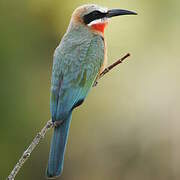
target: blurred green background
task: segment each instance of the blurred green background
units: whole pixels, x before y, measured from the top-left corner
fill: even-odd
[[[49,106],[49,94],[53,52],[60,41],[67,28],[72,12],[76,7],[85,3],[96,3],[110,8],[117,7],[138,11],[138,16],[130,16],[115,18],[111,20],[105,34],[108,45],[108,54],[109,64],[113,62],[129,51],[132,56],[124,63],[103,78],[95,89],[93,88],[84,104],[74,112],[65,159],[64,174],[58,179],[76,180],[180,180],[180,174],[180,111],[180,60],[180,0],[154,0],[148,1],[140,0],[112,1],[60,0],[0,0],[0,7],[0,101],[0,179],[5,179],[17,161],[21,154],[50,117]],[[17,176],[17,180],[43,180],[47,163],[51,134],[51,130],[38,146]]]

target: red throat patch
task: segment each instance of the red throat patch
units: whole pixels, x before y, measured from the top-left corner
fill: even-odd
[[[93,30],[98,31],[99,31],[104,34],[104,30],[108,23],[106,22],[104,23],[100,23],[94,24],[91,26]]]

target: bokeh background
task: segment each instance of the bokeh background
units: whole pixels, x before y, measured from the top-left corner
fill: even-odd
[[[180,180],[180,174],[180,87],[180,0],[153,0],[149,1],[139,0],[104,1],[68,0],[64,1],[60,0],[0,0],[0,115],[0,179],[5,179],[8,175],[24,150],[50,117],[49,106],[49,94],[53,52],[66,30],[73,10],[78,6],[85,3],[96,3],[110,8],[117,7],[138,11],[139,16],[125,16],[112,19],[105,34],[108,45],[108,57],[110,64],[129,51],[132,56],[125,62],[112,71],[101,80],[96,88],[93,88],[84,104],[74,112],[65,159],[64,174],[58,179],[67,180],[154,180]],[[38,146],[17,176],[17,180],[44,180],[52,130]]]

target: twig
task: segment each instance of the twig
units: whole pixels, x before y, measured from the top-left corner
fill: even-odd
[[[130,53],[127,54],[112,64],[105,69],[100,75],[99,80],[101,78],[112,69],[116,66],[121,63],[127,58],[130,56]]]
[[[15,178],[15,177],[23,165],[28,159],[35,148],[39,143],[41,139],[43,139],[48,130],[53,127],[53,124],[51,120],[49,120],[46,124],[36,136],[33,140],[32,142],[29,146],[24,152],[18,161],[14,168],[11,172],[7,179],[8,180],[14,180]],[[128,57],[131,55],[129,53],[127,54],[117,61],[105,69],[100,75],[98,79],[102,78],[103,76],[116,66],[121,63]],[[94,86],[97,85],[97,80],[94,85]]]
[[[130,56],[130,53],[127,53],[127,54],[112,64],[106,68],[104,70],[100,75],[96,81],[94,83],[93,87],[97,86],[98,82],[97,80],[101,79],[103,76],[116,66],[123,62],[124,60]]]
[[[26,149],[22,155],[12,171],[11,172],[7,179],[8,180],[14,180],[15,178],[15,177],[23,165],[30,156],[35,147],[39,144],[40,140],[43,139],[48,130],[53,126],[53,124],[51,120],[50,119],[42,129],[36,136],[33,140],[29,147]]]

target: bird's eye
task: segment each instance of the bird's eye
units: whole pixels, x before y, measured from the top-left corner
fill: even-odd
[[[94,11],[88,14],[84,15],[83,19],[85,24],[88,24],[93,21],[97,19],[100,19],[105,17],[106,15],[106,13],[101,12],[97,10]]]
[[[92,15],[97,16],[101,14],[101,12],[99,11],[94,11],[93,10]]]

